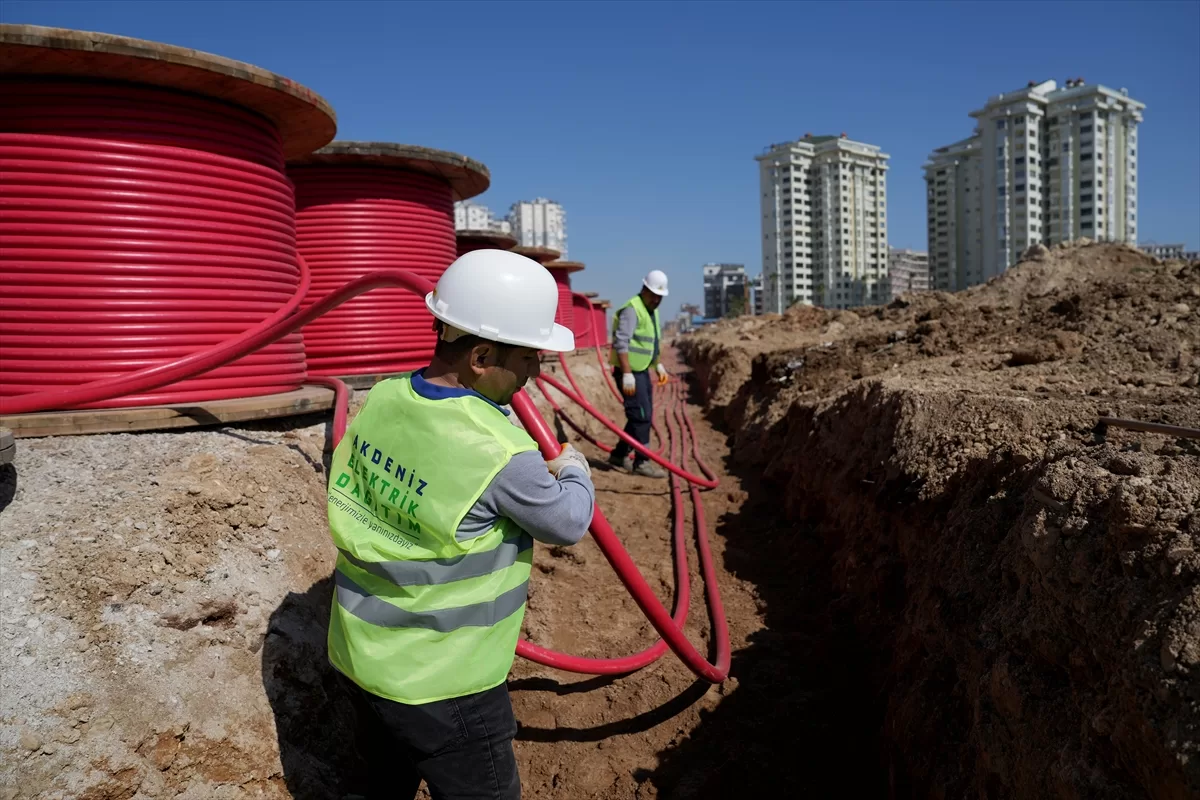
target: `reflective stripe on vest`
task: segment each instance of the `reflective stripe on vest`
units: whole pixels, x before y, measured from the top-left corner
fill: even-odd
[[[637,315],[637,325],[631,337],[628,352],[631,369],[635,372],[642,372],[652,367],[656,362],[654,346],[657,340],[662,339],[658,311],[650,312],[645,306],[640,295],[636,295],[618,309],[613,319],[612,332],[614,339],[619,325],[619,318],[622,310],[627,307],[632,307]],[[610,363],[614,366],[621,366],[615,347],[611,352]]]
[[[331,534],[339,551],[329,633],[329,654],[333,665],[369,692],[403,703],[417,704],[479,692],[503,683],[510,669],[524,613],[532,555],[532,539],[510,520],[500,518],[481,535],[460,542],[456,536],[459,524],[497,474],[516,453],[537,449],[531,438],[488,402],[476,396],[429,400],[413,392],[409,374],[376,384],[334,453],[329,482],[329,518]]]

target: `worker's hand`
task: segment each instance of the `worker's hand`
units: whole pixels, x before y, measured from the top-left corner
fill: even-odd
[[[578,466],[590,477],[590,466],[585,456],[570,444],[564,444],[558,456],[546,462],[550,472],[557,478],[562,469],[568,466]]]
[[[670,376],[665,367],[662,363],[657,364],[658,380],[658,384],[661,386],[667,384],[669,381]]]
[[[631,397],[636,394],[636,383],[634,375],[628,372],[622,373],[622,389],[624,394]]]

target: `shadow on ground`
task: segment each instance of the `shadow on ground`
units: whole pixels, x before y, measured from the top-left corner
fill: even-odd
[[[344,681],[329,663],[326,651],[326,638],[332,592],[332,579],[326,577],[302,593],[290,592],[272,614],[262,652],[262,678],[265,691],[273,710],[284,777],[288,791],[296,800],[325,800],[361,790],[362,765],[353,748],[354,717]]]
[[[754,584],[767,626],[752,636],[749,646],[733,654],[731,676],[738,684],[679,744],[660,752],[660,766],[650,774],[636,776],[651,781],[662,798],[716,798],[888,796],[888,784],[879,735],[884,706],[871,690],[870,657],[857,638],[847,610],[835,604],[827,555],[816,534],[779,518],[780,502],[771,487],[760,483],[761,466],[726,463],[726,470],[740,478],[749,499],[738,512],[721,517],[714,532],[725,541],[725,566],[731,573]],[[723,427],[720,418],[709,418],[717,429]]]

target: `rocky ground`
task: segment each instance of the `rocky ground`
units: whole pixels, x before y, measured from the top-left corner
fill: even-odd
[[[730,433],[731,473],[761,478],[760,492],[779,499],[779,522],[766,539],[779,553],[808,548],[829,564],[832,612],[871,665],[868,690],[880,699],[877,745],[892,797],[1188,797],[1200,795],[1200,552],[1200,441],[1097,425],[1103,415],[1200,428],[1200,264],[1164,263],[1122,246],[1085,245],[1030,252],[1028,261],[992,283],[963,293],[907,296],[886,307],[835,312],[800,307],[779,315],[728,321],[684,339],[680,348],[696,369],[714,421]]]

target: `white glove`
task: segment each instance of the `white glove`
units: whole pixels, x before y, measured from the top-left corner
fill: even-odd
[[[662,385],[666,384],[669,380],[669,374],[663,364],[660,362],[657,366],[657,370],[659,377],[659,384]]]
[[[633,373],[622,373],[622,390],[626,396],[634,396],[636,393],[636,383]]]
[[[585,456],[570,444],[564,444],[560,454],[553,459],[546,462],[548,470],[558,479],[561,470],[568,466],[576,466],[580,468],[590,477],[590,466]]]

